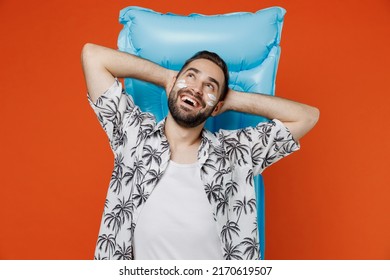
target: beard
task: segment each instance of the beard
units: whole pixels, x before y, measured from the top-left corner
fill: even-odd
[[[168,99],[168,107],[171,114],[174,120],[181,126],[187,128],[192,128],[197,126],[201,124],[207,120],[207,119],[212,113],[215,107],[215,106],[210,109],[203,110],[201,109],[196,112],[185,107],[178,105],[178,99],[180,94],[184,92],[189,92],[186,88],[176,91],[171,89]]]

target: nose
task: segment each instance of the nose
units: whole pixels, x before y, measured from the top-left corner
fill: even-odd
[[[190,86],[192,90],[192,91],[198,95],[202,96],[203,94],[202,90],[202,86],[200,82],[195,82]]]

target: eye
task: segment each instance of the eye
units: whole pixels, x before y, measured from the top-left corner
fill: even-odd
[[[187,76],[187,77],[192,78],[194,78],[195,77],[193,73],[189,73]]]
[[[214,86],[212,84],[208,84],[205,86],[209,89],[213,91],[214,90]]]

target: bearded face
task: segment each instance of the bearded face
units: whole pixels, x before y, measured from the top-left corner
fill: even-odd
[[[218,102],[222,92],[221,88],[224,82],[224,74],[220,67],[213,62],[206,59],[196,59],[189,63],[180,73],[168,97],[168,106],[173,119],[181,126],[187,128],[193,128],[198,126],[205,122],[209,116],[213,114],[213,112],[217,113],[222,103]]]
[[[168,100],[168,106],[171,114],[173,118],[180,126],[188,128],[192,128],[197,126],[205,122],[212,113],[215,107],[208,106],[202,98],[202,97],[195,93],[191,90],[187,88],[182,88],[178,90],[172,89],[169,95]]]

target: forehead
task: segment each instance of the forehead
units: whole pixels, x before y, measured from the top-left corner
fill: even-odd
[[[219,82],[221,86],[222,85],[224,81],[224,74],[221,68],[213,62],[207,59],[197,59],[191,62],[183,69],[183,73],[184,73],[190,68],[194,68],[200,71],[199,74],[204,76],[207,77],[207,76],[213,78]]]

